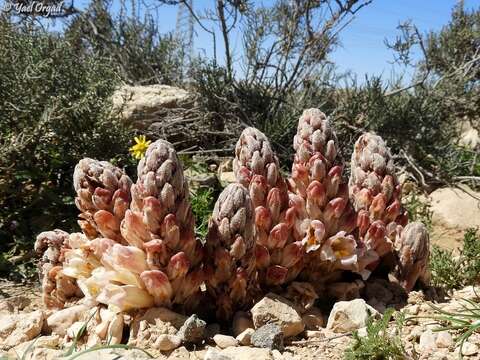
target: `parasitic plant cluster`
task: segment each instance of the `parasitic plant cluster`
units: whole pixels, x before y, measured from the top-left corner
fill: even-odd
[[[187,183],[178,156],[170,143],[160,140],[152,143],[138,166],[137,180],[134,184],[125,173],[107,162],[83,158],[75,168],[74,183],[82,233],[68,234],[59,230],[41,233],[36,240],[36,250],[42,254],[41,265],[44,302],[49,307],[63,307],[68,298],[83,296],[94,304],[98,304],[110,322],[121,322],[117,315],[138,309],[159,306],[190,312],[198,308],[200,300],[213,305],[218,319],[227,320],[239,309],[248,309],[267,291],[317,292],[314,297],[322,296],[319,290],[349,273],[365,282],[373,272],[385,269],[408,291],[426,274],[429,250],[429,236],[422,223],[408,223],[408,217],[401,204],[401,187],[396,176],[391,154],[384,141],[378,136],[368,133],[362,135],[356,143],[350,164],[350,179],[345,179],[345,165],[335,133],[326,116],[319,109],[308,109],[300,118],[293,145],[295,151],[291,177],[284,176],[267,137],[254,127],[245,129],[237,142],[233,166],[237,182],[226,187],[219,196],[210,220],[206,239],[196,239]]]

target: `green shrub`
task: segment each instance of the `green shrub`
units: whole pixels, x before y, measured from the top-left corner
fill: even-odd
[[[404,206],[408,212],[409,217],[410,221],[419,221],[425,224],[429,230],[431,230],[432,224],[432,212],[430,209],[430,203],[421,198],[421,194],[417,189],[412,189],[409,193],[402,198]]]
[[[192,192],[191,200],[192,210],[194,214],[196,221],[196,227],[195,232],[202,240],[206,238],[207,233],[208,229],[208,222],[213,210],[214,204],[215,204],[214,189],[210,188],[199,188]]]
[[[463,248],[457,257],[453,251],[442,249],[437,246],[433,245],[430,259],[430,267],[433,285],[444,287],[447,289],[454,289],[463,287],[469,285],[478,285],[480,282],[480,236],[477,229],[467,229],[464,235],[463,244]]]
[[[4,17],[0,17],[0,109],[0,238],[0,250],[14,253],[31,248],[36,233],[58,227],[67,230],[73,230],[77,212],[74,205],[72,176],[75,164],[84,157],[112,160],[121,166],[126,165],[119,160],[128,158],[128,147],[131,137],[130,131],[119,124],[111,114],[108,100],[119,80],[109,59],[78,51],[61,36],[29,25],[14,25]]]
[[[138,13],[142,12],[142,18],[135,11],[135,6],[131,9],[124,1],[119,2],[120,11],[116,14],[113,9],[114,3],[107,0],[96,0],[91,2],[84,12],[75,15],[68,19],[64,37],[80,52],[90,51],[99,56],[112,58],[111,64],[124,81],[133,84],[170,84],[182,81],[182,57],[181,46],[172,34],[160,34],[158,24],[154,19],[148,7],[139,3]]]

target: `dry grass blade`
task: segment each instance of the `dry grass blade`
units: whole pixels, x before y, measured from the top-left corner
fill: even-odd
[[[417,318],[415,319],[422,318],[430,319],[438,323],[439,327],[433,330],[434,332],[447,331],[453,331],[459,335],[455,338],[455,342],[459,347],[459,357],[463,359],[463,346],[473,333],[480,332],[480,303],[464,298],[460,300],[465,303],[460,303],[461,309],[452,312],[444,310],[433,304],[429,304],[430,307],[436,311],[439,315],[425,316],[416,316],[409,319]]]

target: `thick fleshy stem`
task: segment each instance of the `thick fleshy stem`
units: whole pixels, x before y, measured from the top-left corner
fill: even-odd
[[[247,190],[239,184],[231,184],[223,190],[217,201],[211,218],[209,222],[209,228],[206,243],[205,279],[208,292],[216,303],[216,310],[217,318],[224,320],[231,318],[236,310],[247,309],[252,306],[258,284],[254,253],[255,248],[254,231],[254,214],[252,202]]]

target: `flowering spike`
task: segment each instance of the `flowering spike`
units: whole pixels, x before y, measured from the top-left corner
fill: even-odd
[[[255,267],[254,214],[252,202],[247,190],[239,184],[231,184],[223,190],[216,202],[212,216],[209,222],[209,227],[206,244],[207,258],[207,264],[214,264],[214,269],[208,271],[206,279],[207,291],[217,303],[217,315],[221,318],[229,318],[235,310],[250,306],[257,286],[257,281]]]
[[[255,242],[259,246],[255,253],[258,257],[256,262],[258,267],[261,286],[268,287],[272,282],[267,284],[265,271],[268,265],[274,265],[281,261],[281,257],[275,257],[270,253],[275,249],[282,249],[288,244],[294,241],[292,234],[292,230],[295,220],[293,209],[287,214],[289,203],[287,185],[280,173],[278,160],[274,153],[266,136],[258,130],[253,128],[247,128],[242,133],[236,145],[233,166],[237,181],[248,189],[253,205],[255,213],[255,225],[256,229]],[[296,177],[304,176],[299,168]]]
[[[100,235],[107,237],[119,242],[124,242],[121,234],[119,225],[130,202],[130,192],[131,180],[123,171],[107,162],[94,160],[89,158],[84,158],[76,165],[74,173],[74,187],[77,194],[75,201],[77,208],[81,211],[79,224],[85,234],[92,239]]]
[[[429,255],[429,236],[426,228],[424,224],[417,222],[407,224],[396,242],[397,254],[397,263],[393,273],[407,292],[412,290],[417,280],[426,279]]]

